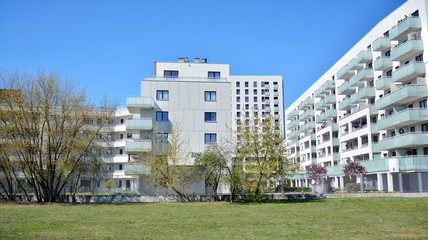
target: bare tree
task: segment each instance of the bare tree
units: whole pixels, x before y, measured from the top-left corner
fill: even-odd
[[[175,192],[181,199],[187,201],[189,200],[188,185],[191,181],[191,167],[189,161],[191,157],[188,147],[188,141],[181,136],[181,125],[178,121],[174,121],[171,125],[170,129],[157,130],[167,134],[168,135],[161,134],[161,137],[155,137],[153,144],[152,150],[146,153],[142,153],[141,157],[146,165],[150,168],[150,173],[142,175],[148,182],[153,184],[156,188],[171,190]],[[168,136],[167,138],[163,136]]]
[[[102,129],[108,127],[108,120],[112,117],[114,106],[105,101],[99,106],[90,103],[85,91],[71,82],[60,79],[57,75],[40,73],[35,76],[24,74],[1,74],[2,86],[0,113],[0,128],[2,139],[0,151],[1,163],[0,167],[6,180],[0,183],[3,190],[9,189],[5,195],[13,195],[12,189],[20,189],[26,197],[30,199],[29,189],[39,202],[54,202],[58,200],[62,192],[67,185],[77,185],[87,166],[91,164],[86,156],[88,151],[95,149],[101,149],[99,135]],[[95,161],[101,161],[100,157]]]

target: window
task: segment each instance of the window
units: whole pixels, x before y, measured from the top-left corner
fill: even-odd
[[[120,134],[119,137],[121,139],[123,139],[124,135],[122,134]]]
[[[167,142],[168,138],[168,133],[157,133],[156,136],[156,141],[159,142]]]
[[[178,78],[178,71],[174,70],[164,70],[164,77],[167,78]]]
[[[132,134],[131,133],[127,133],[127,139],[131,139],[132,138]]]
[[[253,95],[257,95],[257,89],[254,89],[253,91]]]
[[[237,112],[237,117],[239,118],[241,116],[241,112]]]
[[[236,89],[236,94],[239,95],[240,95],[240,89]]]
[[[205,118],[204,116],[205,122],[216,122],[216,112],[205,112]]]
[[[168,112],[166,111],[157,111],[156,114],[156,121],[168,121]]]
[[[216,143],[216,134],[214,133],[205,133],[205,143]]]
[[[249,102],[249,97],[247,95],[245,98],[245,102]]]
[[[240,96],[236,97],[236,102],[238,102],[239,104],[240,100],[240,97],[238,97]]]
[[[426,133],[427,131],[428,133],[428,123],[424,123],[426,124],[422,124],[421,127],[422,132]]]
[[[419,104],[420,108],[425,109],[427,108],[427,100],[426,99],[424,100],[419,102]]]
[[[123,165],[121,164],[119,164],[119,170],[122,171],[123,169]]]
[[[257,87],[257,82],[253,82],[253,87]]]
[[[216,101],[216,91],[205,91],[205,101]]]
[[[423,149],[424,155],[428,155],[428,147],[424,147]]]
[[[169,100],[169,91],[167,90],[157,90],[156,96],[157,100],[161,100],[165,101]]]
[[[124,119],[120,119],[120,124],[124,124]]]
[[[122,155],[123,153],[123,149],[119,149],[119,154]]]
[[[249,90],[247,89],[245,89],[245,95],[248,95],[249,94]]]
[[[253,106],[254,110],[258,110],[258,104],[254,104],[254,108]]]
[[[240,104],[237,104],[236,107],[236,109],[240,110],[241,107]]]
[[[415,132],[415,126],[411,126],[410,128],[410,132]]]
[[[249,87],[249,83],[247,82],[245,82],[245,87]]]
[[[257,100],[257,97],[254,97],[254,102],[257,102],[258,98]]]
[[[245,110],[249,110],[249,104],[245,104]]]
[[[208,79],[220,79],[220,72],[209,71],[208,74]]]
[[[236,87],[240,87],[240,82],[236,82]]]

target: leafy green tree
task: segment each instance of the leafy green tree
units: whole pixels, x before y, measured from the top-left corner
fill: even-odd
[[[197,173],[204,174],[205,178],[206,185],[210,186],[213,191],[213,195],[215,200],[219,200],[218,193],[218,189],[221,182],[225,175],[225,171],[227,167],[227,160],[212,150],[208,150],[200,154],[197,154],[195,161],[194,167]]]
[[[252,200],[259,202],[263,200],[265,193],[275,188],[275,186],[295,170],[295,165],[286,159],[286,146],[284,134],[278,122],[269,117],[263,120],[259,118],[258,112],[254,111],[252,119],[244,118],[238,119],[237,124],[237,131],[238,141],[236,157],[241,159],[244,167],[243,170],[246,176],[246,182],[244,188]]]

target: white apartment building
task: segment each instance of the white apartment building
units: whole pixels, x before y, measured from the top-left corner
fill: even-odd
[[[428,2],[424,0],[409,0],[381,21],[295,101],[286,109],[287,129],[287,138],[290,143],[290,152],[295,161],[299,161],[302,168],[312,163],[321,163],[328,168],[327,179],[332,188],[344,188],[344,180],[342,170],[347,161],[359,161],[368,170],[362,180],[366,189],[384,191],[417,192],[428,191],[428,116],[427,103],[428,91],[426,75],[427,64],[424,59],[428,59],[425,49],[428,49]],[[309,181],[303,173],[294,177],[293,186],[309,186]]]
[[[167,141],[171,124],[179,124],[181,129],[181,137],[188,141],[188,148],[191,153],[203,152],[211,144],[220,143],[222,138],[228,137],[231,128],[236,130],[235,119],[241,114],[246,114],[249,119],[253,115],[253,110],[257,110],[262,117],[272,116],[283,126],[283,112],[282,77],[278,76],[230,76],[229,64],[208,63],[206,58],[195,58],[193,63],[186,58],[179,58],[177,62],[154,62],[154,76],[150,76],[141,81],[141,96],[127,98],[127,108],[130,114],[135,114],[132,119],[127,122],[127,131],[131,130],[128,122],[132,121],[133,133],[138,134],[139,138],[125,142],[125,152],[138,161],[124,167],[126,174],[143,174],[147,169],[142,161],[136,159],[138,154],[150,150],[154,141]],[[191,192],[198,193],[206,193],[204,182],[195,182],[192,187]],[[140,180],[139,192],[145,194],[160,193],[152,189],[147,189],[146,184]],[[195,159],[189,159],[183,165],[192,165]],[[227,191],[226,187],[221,191]]]

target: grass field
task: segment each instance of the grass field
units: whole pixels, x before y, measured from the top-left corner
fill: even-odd
[[[351,199],[328,199],[316,202],[248,204],[232,204],[223,202],[201,203],[144,203],[110,204],[0,204],[0,239],[428,239],[428,198],[353,198]]]

